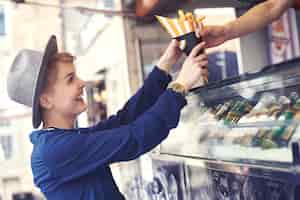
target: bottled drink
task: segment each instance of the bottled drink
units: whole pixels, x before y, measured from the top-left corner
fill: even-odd
[[[280,136],[278,140],[279,146],[287,146],[289,142],[294,134],[298,126],[298,124],[294,123],[289,125],[284,133]],[[295,103],[292,108],[293,112],[293,118],[294,122],[298,121],[300,118],[300,99],[297,99]]]
[[[276,98],[274,94],[272,93],[267,93],[263,94],[259,101],[256,105],[247,116],[248,117],[250,118],[255,117],[256,119],[256,121],[264,120],[267,118],[269,118],[268,115],[269,110],[272,105],[276,104]]]
[[[231,123],[232,123],[236,116],[237,116],[238,110],[239,110],[241,105],[241,101],[236,101],[231,108],[228,113],[225,119],[226,122]]]
[[[280,96],[278,100],[278,103],[274,104],[270,107],[269,116],[270,116],[272,120],[277,120],[280,116],[288,107],[290,103],[291,102],[289,98],[285,96]]]
[[[251,111],[253,107],[247,100],[245,100],[241,102],[238,109],[237,110],[235,117],[234,116],[233,121],[234,123],[238,123],[238,122],[243,116]]]
[[[300,103],[298,94],[296,92],[292,92],[289,97],[290,102],[289,103],[286,110],[278,117],[279,120],[283,120],[285,124],[277,128],[276,128],[263,139],[262,143],[262,147],[265,148],[275,148],[279,147],[288,143],[288,141],[294,132],[296,128],[291,123],[295,114],[295,112],[298,108],[297,103],[298,101]]]
[[[228,112],[230,109],[234,104],[235,103],[231,100],[229,101],[224,103],[224,105],[218,110],[216,114],[216,118],[219,120],[225,117]]]
[[[269,129],[259,129],[255,136],[253,138],[251,144],[252,142],[252,146],[261,146],[264,138],[272,131]]]

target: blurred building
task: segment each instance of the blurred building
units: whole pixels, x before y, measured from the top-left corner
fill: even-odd
[[[0,200],[6,200],[31,198],[31,192],[37,198],[43,198],[38,189],[34,186],[30,166],[30,157],[32,146],[29,140],[29,134],[32,130],[30,109],[10,101],[6,93],[6,75],[15,56],[20,49],[25,48],[43,50],[50,35],[55,34],[58,39],[60,51],[69,51],[76,56],[76,64],[79,76],[94,86],[97,85],[99,90],[94,90],[93,96],[88,98],[95,101],[89,104],[95,106],[88,109],[96,108],[94,102],[103,104],[105,115],[113,113],[124,104],[130,94],[125,40],[123,18],[116,15],[106,15],[94,9],[102,9],[121,10],[121,0],[115,0],[32,0],[25,4],[17,4],[8,0],[0,0]],[[84,126],[92,123],[85,112],[79,119],[79,124]],[[101,71],[106,71],[105,76],[101,75]],[[100,87],[97,83],[100,83],[106,87]],[[104,117],[103,113],[101,118],[94,118],[100,120]],[[101,95],[96,92],[101,91]]]
[[[0,171],[0,196],[4,199],[10,200],[14,194],[22,192],[30,192],[34,194],[39,195],[32,183],[32,179],[30,165],[30,154],[32,147],[30,143],[28,138],[31,125],[31,117],[30,109],[18,104],[14,103],[8,99],[8,97],[2,94],[0,97],[1,106],[0,104]]]
[[[33,195],[37,198],[41,198],[41,196],[33,184],[30,166],[30,155],[32,147],[29,140],[29,135],[31,128],[31,113],[30,109],[13,102],[7,97],[6,90],[6,75],[9,69],[11,63],[18,50],[24,47],[38,49],[42,50],[49,31],[60,32],[60,27],[55,25],[59,19],[57,9],[43,9],[36,7],[12,3],[8,1],[0,1],[0,24],[1,28],[0,41],[0,100],[0,185],[0,196],[5,200],[10,200],[14,198],[21,197],[20,194],[25,192],[29,194],[23,198]],[[58,16],[51,18],[46,16]]]

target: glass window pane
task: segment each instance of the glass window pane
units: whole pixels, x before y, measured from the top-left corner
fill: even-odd
[[[4,35],[5,33],[5,14],[4,16],[5,12],[4,14],[4,8],[0,6],[0,35]]]
[[[13,146],[12,141],[12,136],[0,136],[0,148],[1,146],[4,154],[4,159],[7,160],[11,159],[12,157]]]

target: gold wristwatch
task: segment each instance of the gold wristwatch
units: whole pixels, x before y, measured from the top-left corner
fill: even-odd
[[[185,97],[186,96],[188,92],[184,85],[181,84],[176,82],[173,82],[168,85],[168,89],[170,89],[178,93],[179,93]]]

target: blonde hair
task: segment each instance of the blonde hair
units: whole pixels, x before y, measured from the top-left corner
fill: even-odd
[[[62,53],[56,53],[51,59],[49,64],[51,65],[52,63],[59,62],[73,62],[75,60],[75,56],[74,56],[69,53],[65,52],[60,52]]]
[[[76,57],[70,54],[71,53],[64,52],[60,52],[62,53],[57,53],[53,56],[49,62],[48,67],[47,65],[48,75],[45,81],[43,89],[47,88],[55,82],[57,78],[58,67],[58,63],[73,63],[76,58]]]
[[[51,90],[51,85],[53,85],[57,79],[58,71],[58,63],[73,63],[76,58],[72,55],[70,53],[64,52],[60,52],[62,53],[56,53],[51,59],[48,64],[47,69],[47,76],[43,85],[43,91],[47,90]],[[41,105],[42,121],[44,124],[44,114],[45,110]]]

